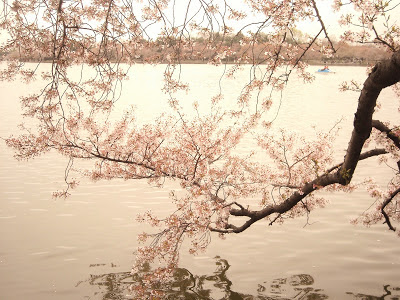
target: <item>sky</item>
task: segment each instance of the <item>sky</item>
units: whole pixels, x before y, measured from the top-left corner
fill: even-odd
[[[345,6],[342,13],[335,12],[334,13],[332,6],[333,0],[318,0],[317,3],[318,8],[329,34],[333,37],[338,39],[344,30],[338,23],[338,20],[341,14],[344,13],[354,12],[351,6]],[[199,2],[194,1],[188,2],[188,0],[171,0],[171,3],[175,3],[174,8],[174,16],[176,20],[176,24],[183,22],[188,3],[191,3],[193,10],[197,9],[196,6]],[[254,21],[256,18],[246,7],[245,1],[234,0],[230,3],[235,4],[235,8],[243,11],[249,15],[248,18],[238,23],[234,29],[238,30],[243,27],[246,23]],[[320,30],[320,25],[316,22],[311,22],[302,22],[298,23],[297,28],[303,32],[312,35],[316,33]],[[391,21],[397,22],[397,25],[400,25],[400,0],[391,0],[392,5],[399,5],[396,9],[391,12]],[[151,37],[156,36],[160,29],[160,26],[155,25],[148,28],[147,32]],[[4,32],[0,32],[0,42],[5,41],[7,36]],[[172,9],[167,12],[167,13],[171,21],[172,19]],[[223,3],[223,0],[214,0],[215,3]],[[139,17],[141,9],[139,5],[137,9]]]
[[[319,12],[323,19],[329,34],[330,34],[338,39],[344,30],[338,23],[339,18],[343,12],[333,12],[333,0],[316,0]],[[260,15],[256,16],[252,13],[246,1],[239,1],[237,0],[228,2],[236,9],[242,11],[249,16],[245,19],[236,23],[236,26],[233,26],[236,31],[240,30],[245,25],[252,22],[265,20],[265,16]],[[188,2],[188,0],[171,0],[172,3],[176,3],[174,7],[175,11],[174,16],[176,20],[176,24],[182,23],[185,15]],[[318,33],[320,29],[320,23],[307,21],[298,23],[297,28],[303,32],[312,35]],[[190,4],[192,8],[191,12],[196,11],[198,2],[191,0]],[[344,6],[341,10],[345,13],[351,12],[352,8],[349,6]],[[156,26],[149,31],[150,35],[157,31]],[[220,7],[222,7],[223,1],[218,0],[214,0],[215,3],[220,3]],[[172,12],[167,15],[171,16]]]

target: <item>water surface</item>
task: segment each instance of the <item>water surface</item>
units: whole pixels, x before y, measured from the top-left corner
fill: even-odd
[[[168,198],[168,185],[163,189],[154,188],[141,181],[82,182],[81,186],[67,200],[53,200],[50,193],[64,188],[64,171],[68,161],[54,153],[26,162],[18,162],[12,158],[13,153],[0,141],[0,299],[123,299],[129,294],[128,287],[133,278],[127,274],[134,260],[133,253],[137,246],[136,236],[146,228],[135,221],[136,214],[151,209],[166,215],[172,208]],[[399,239],[382,224],[369,228],[351,225],[349,221],[361,213],[373,203],[365,191],[360,190],[351,194],[340,193],[329,195],[330,203],[326,208],[311,213],[308,227],[306,218],[289,220],[283,225],[268,226],[267,222],[259,222],[240,235],[230,235],[224,241],[215,236],[206,253],[194,257],[184,253],[176,283],[181,286],[169,292],[169,298],[231,299],[400,299],[400,256]],[[354,78],[362,81],[365,77],[365,67],[335,67],[336,74],[317,75],[314,84],[303,85],[300,80],[294,79],[283,96],[280,111],[274,125],[295,129],[300,133],[307,134],[313,124],[319,129],[328,130],[342,117],[343,134],[337,141],[337,160],[342,159],[350,133],[352,120],[359,96],[355,93],[339,93],[338,86],[341,81]],[[120,104],[134,103],[142,120],[151,120],[157,111],[167,110],[166,96],[160,92],[163,66],[138,65],[133,68],[134,74],[125,86]],[[19,96],[39,87],[40,83],[30,86],[12,82],[1,83],[0,122],[0,136],[5,137],[13,133],[22,119],[19,115]],[[191,86],[187,99],[196,98],[201,104],[220,91],[214,82],[222,73],[222,68],[206,65],[185,65],[183,71]],[[390,170],[373,162],[361,162],[354,181],[370,174],[376,176],[382,185],[390,175]],[[399,117],[392,114],[398,104],[390,91],[385,91],[380,99],[385,109],[378,113],[382,120],[395,120]],[[222,81],[223,87],[232,101],[249,74],[245,69],[236,79]],[[249,151],[250,144],[242,147],[240,151]],[[273,119],[277,107],[273,107],[271,113]]]

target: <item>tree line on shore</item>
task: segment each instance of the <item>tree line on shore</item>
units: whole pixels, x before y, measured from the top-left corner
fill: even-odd
[[[231,34],[215,33],[212,38],[204,36],[175,38],[167,34],[154,40],[148,39],[143,39],[143,46],[133,53],[127,50],[124,44],[116,44],[109,48],[109,55],[117,61],[133,61],[137,63],[220,63],[230,63],[247,64],[262,63],[268,61],[272,55],[276,55],[277,51],[271,47],[272,42],[267,34],[261,33],[246,35],[240,33],[235,35]],[[391,54],[375,44],[354,44],[342,42],[334,42],[336,52],[327,56],[323,49],[328,47],[322,41],[314,43],[310,50],[303,52],[304,48],[308,46],[307,36],[297,29],[292,29],[292,36],[281,36],[286,40],[283,44],[288,50],[298,46],[297,55],[286,55],[285,59],[292,62],[297,60],[312,64],[318,64],[325,63],[329,64],[372,65],[379,61],[389,58]],[[22,49],[4,50],[4,47],[0,52],[0,60],[6,61],[13,60],[52,62],[53,56],[49,53],[43,53],[33,52]],[[98,44],[93,44],[92,49],[94,53],[98,50]],[[279,51],[279,55],[285,56],[285,51]]]

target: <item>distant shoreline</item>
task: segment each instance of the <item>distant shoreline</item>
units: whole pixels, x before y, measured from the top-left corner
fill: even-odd
[[[353,62],[349,62],[321,61],[314,60],[312,61],[303,61],[306,63],[313,66],[319,65],[338,66],[364,66],[362,67],[372,66],[379,62],[379,60],[373,61]]]
[[[331,66],[363,66],[361,67],[373,66],[381,60],[368,61],[364,60],[351,62],[347,61],[333,61],[325,60],[327,61],[319,60],[303,60],[303,62],[311,66],[322,66],[326,65]],[[209,64],[209,61],[199,60],[184,60],[178,63],[181,64]],[[26,63],[51,63],[51,60],[46,59],[42,61],[32,60],[26,60],[20,61]],[[139,59],[134,61],[135,64],[152,64],[154,63],[144,61],[144,60]],[[228,62],[222,61],[221,64],[232,65],[236,64],[235,62],[227,61]],[[157,63],[158,64],[169,64],[165,60]],[[241,63],[241,65],[251,65],[251,63]],[[0,60],[0,63],[9,61],[5,59],[6,60]],[[121,61],[122,64],[127,62]],[[114,63],[114,61],[110,61]]]
[[[311,66],[322,66],[326,65],[331,66],[359,66],[364,67],[373,66],[381,60],[370,61],[350,62],[331,61],[311,60],[305,60],[302,62],[306,63]],[[180,64],[210,64],[206,61],[198,60],[185,60],[180,62]],[[225,64],[228,65],[234,65],[237,63],[229,61],[227,62],[222,61],[221,65]],[[149,62],[146,62],[142,60],[135,61],[135,63],[140,64],[149,64]],[[251,65],[251,63],[241,63],[241,65]],[[157,64],[168,64],[168,62],[161,62]],[[264,64],[259,64],[262,65]]]

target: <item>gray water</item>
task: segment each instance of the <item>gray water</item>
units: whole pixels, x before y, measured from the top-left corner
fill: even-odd
[[[136,236],[146,228],[135,221],[136,214],[151,209],[162,215],[171,210],[168,184],[162,189],[152,187],[141,181],[115,181],[94,183],[83,179],[80,185],[67,200],[53,200],[50,193],[64,188],[64,173],[67,161],[54,152],[27,162],[19,162],[13,159],[13,152],[0,142],[0,299],[127,299],[129,282],[133,280],[128,273],[134,260],[134,251],[137,246]],[[170,294],[170,299],[204,294],[206,299],[400,299],[400,239],[382,224],[369,228],[351,225],[349,221],[360,214],[374,202],[363,189],[350,194],[328,194],[329,203],[326,208],[312,212],[308,221],[304,218],[289,220],[283,225],[267,226],[267,222],[259,222],[242,234],[229,236],[224,241],[215,236],[206,253],[194,257],[183,252],[180,271],[184,278],[189,273],[195,283],[201,282],[201,286],[178,283],[187,293]],[[365,67],[335,67],[336,74],[317,75],[313,84],[304,85],[294,77],[284,94],[279,115],[274,124],[307,134],[312,124],[327,131],[341,118],[342,136],[336,141],[338,163],[349,138],[353,116],[357,103],[358,93],[342,93],[338,91],[339,82],[354,78],[362,82],[365,77]],[[160,92],[163,66],[147,66],[139,65],[134,67],[130,82],[124,85],[121,105],[134,102],[142,120],[151,120],[156,113],[167,109],[165,95]],[[0,136],[5,137],[17,131],[16,127],[22,120],[19,114],[19,96],[40,87],[40,81],[29,86],[16,82],[1,83],[0,120]],[[191,86],[187,99],[197,98],[200,103],[208,101],[209,96],[219,93],[215,81],[222,73],[222,68],[208,65],[185,65],[183,72]],[[391,174],[386,167],[372,161],[361,163],[354,180],[359,181],[365,176],[374,175],[382,185]],[[378,113],[381,120],[398,120],[397,103],[391,91],[385,91],[380,98],[384,108]],[[233,99],[240,89],[238,82],[244,82],[249,74],[243,70],[236,79],[222,81],[224,89]],[[271,118],[275,115],[276,105],[271,110]],[[244,145],[240,151],[248,151]]]

